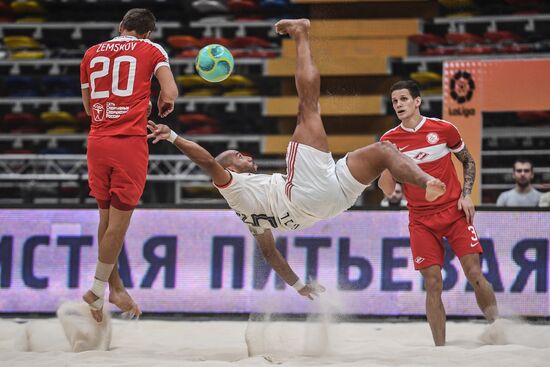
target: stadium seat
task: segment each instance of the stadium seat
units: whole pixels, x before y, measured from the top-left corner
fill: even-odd
[[[166,41],[169,45],[175,49],[192,48],[200,48],[201,46],[201,42],[196,38],[192,36],[186,35],[173,35],[168,37]]]
[[[203,37],[205,38],[198,39],[199,47],[204,47],[210,44],[217,44],[227,47],[225,48],[230,48],[231,46],[231,42],[230,40],[226,38],[214,37]]]
[[[442,79],[442,75],[438,73],[434,72],[427,71],[424,71],[420,72],[414,72],[410,74],[410,78],[420,84],[439,83],[441,83]]]
[[[484,39],[481,37],[474,34],[468,33],[449,33],[445,35],[445,37],[446,41],[450,44],[461,44],[484,43]]]
[[[211,84],[199,76],[200,75],[193,74],[189,75],[180,75],[176,77],[176,82],[180,85],[185,88],[190,88],[199,87],[210,86]]]
[[[68,112],[64,111],[59,111],[57,112],[42,112],[40,116],[40,118],[43,122],[48,123],[75,123],[76,119],[73,115]]]
[[[245,37],[236,37],[231,40],[231,47],[234,48],[248,49],[249,48],[272,48],[276,46],[267,40],[263,39],[259,37],[251,36],[247,36]]]
[[[36,89],[36,81],[34,77],[28,76],[6,76],[4,80],[6,89],[8,95],[14,97],[28,97],[37,96],[38,92]]]
[[[457,49],[452,47],[435,47],[433,48],[427,48],[423,53],[422,51],[422,55],[429,56],[438,56],[453,55],[457,53]]]
[[[3,40],[6,47],[10,49],[20,49],[25,48],[29,49],[40,48],[40,44],[35,40],[31,37],[27,36],[5,36]]]
[[[260,10],[258,4],[253,0],[228,0],[227,4],[229,9],[232,13],[245,13],[256,12]]]
[[[234,58],[273,58],[279,56],[279,52],[276,50],[254,49],[252,50],[233,50],[231,51],[233,55]]]
[[[3,117],[3,123],[8,124],[15,126],[19,126],[24,125],[38,123],[38,117],[32,113],[28,112],[19,112],[17,113],[6,113]]]
[[[523,37],[517,34],[513,33],[509,31],[495,31],[493,32],[486,32],[483,37],[486,40],[491,43],[497,43],[507,41],[517,42],[523,40]]]
[[[289,5],[289,0],[260,0],[260,6],[264,12],[275,11],[285,10]]]
[[[78,96],[80,95],[80,91],[78,87],[78,79],[74,76],[58,75],[53,76],[46,76],[42,78],[42,82],[45,88],[47,96],[54,96],[63,97]]]
[[[177,54],[176,54],[175,58],[196,58],[199,52],[199,49],[197,48],[193,49],[189,49],[183,50]]]
[[[230,77],[220,83],[224,87],[250,87],[254,85],[254,83],[252,80],[245,76],[237,74],[232,74]]]
[[[462,48],[457,50],[457,54],[464,55],[477,55],[490,54],[494,52],[494,48],[492,46],[476,45],[474,46],[470,46]]]
[[[218,95],[221,94],[219,90],[215,88],[198,88],[200,89],[184,90],[184,96],[189,97],[206,97]]]
[[[196,10],[201,13],[222,12],[227,12],[228,10],[226,3],[226,1],[222,0],[196,0],[192,2],[192,7]]]
[[[409,36],[408,39],[411,42],[424,47],[431,47],[446,44],[446,40],[443,38],[437,35],[428,33],[423,33],[425,34],[417,34]]]
[[[27,14],[39,14],[44,12],[44,9],[38,1],[30,0],[19,0],[17,1],[13,1],[10,5],[14,14],[20,15]]]
[[[46,57],[46,53],[44,51],[36,50],[22,50],[20,51],[15,51],[11,53],[10,58],[14,60],[25,60],[42,59]]]
[[[257,89],[249,88],[238,88],[240,89],[236,89],[223,93],[223,96],[230,97],[250,96],[254,96],[259,94]]]
[[[54,127],[56,128],[47,129],[46,132],[49,135],[63,135],[76,134],[77,132],[77,128],[75,127]]]

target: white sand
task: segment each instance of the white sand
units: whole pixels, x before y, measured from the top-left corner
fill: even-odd
[[[166,321],[148,320],[132,321],[112,320],[113,333],[110,350],[72,353],[58,319],[35,319],[21,325],[12,319],[0,319],[0,366],[157,366],[254,366],[276,364],[288,366],[461,366],[550,366],[550,326],[518,324],[503,320],[487,332],[487,324],[475,322],[447,322],[447,347],[433,348],[429,326],[426,322],[402,323],[378,322],[335,323],[287,322],[249,323],[242,321]],[[244,333],[263,354],[248,358]],[[479,339],[483,332],[485,342],[512,343],[505,345],[486,345]],[[29,351],[19,351],[26,343]]]

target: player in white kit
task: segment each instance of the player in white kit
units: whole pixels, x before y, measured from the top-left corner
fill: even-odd
[[[150,138],[154,138],[153,144],[163,139],[171,142],[212,177],[213,183],[254,235],[265,259],[285,282],[294,287],[301,295],[311,298],[324,288],[302,282],[276,248],[271,229],[297,230],[309,227],[318,221],[336,216],[353,205],[364,189],[386,169],[403,181],[426,189],[426,199],[433,201],[445,192],[445,184],[425,173],[409,158],[403,155],[390,143],[376,143],[349,153],[336,164],[329,150],[327,138],[321,118],[319,105],[320,85],[320,75],[313,61],[309,45],[309,19],[294,20],[281,20],[275,26],[277,33],[290,35],[296,42],[296,68],[295,77],[299,100],[299,109],[296,128],[287,149],[287,174],[255,174],[257,167],[252,158],[233,150],[225,151],[215,158],[199,145],[180,137],[167,126],[149,121]]]

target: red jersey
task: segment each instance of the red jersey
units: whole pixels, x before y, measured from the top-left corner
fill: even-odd
[[[413,159],[421,169],[432,176],[441,180],[446,184],[446,193],[434,201],[429,203],[425,198],[425,190],[410,184],[403,184],[404,194],[408,202],[408,206],[412,214],[431,214],[436,213],[452,205],[456,204],[462,192],[462,188],[451,158],[451,152],[456,153],[462,150],[465,146],[458,130],[452,123],[440,119],[423,117],[421,121],[415,129],[406,128],[402,124],[387,132],[381,137],[380,141],[388,141],[396,145],[401,152]]]
[[[147,134],[147,109],[150,97],[151,79],[157,69],[163,66],[169,66],[167,53],[161,46],[146,39],[141,39],[131,36],[120,36],[89,48],[85,54],[80,66],[81,89],[90,88],[91,125],[90,136],[136,135],[143,136]]]

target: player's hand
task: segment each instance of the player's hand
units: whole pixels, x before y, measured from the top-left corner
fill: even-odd
[[[471,198],[470,195],[464,195],[466,196],[461,196],[459,200],[458,201],[458,208],[459,210],[463,210],[466,216],[466,219],[469,224],[472,224],[474,219],[475,211],[475,207]]]
[[[152,109],[152,103],[149,99],[147,110],[147,117],[149,117],[151,113]]]
[[[158,112],[158,116],[162,118],[163,118],[169,115],[174,109],[174,102],[172,101],[168,101],[163,98],[162,94],[160,94],[157,102]]]
[[[299,294],[312,300],[314,299],[313,296],[318,297],[321,295],[319,294],[323,292],[327,289],[321,285],[315,282],[314,282],[306,284],[302,289],[301,288],[298,292]]]
[[[167,126],[163,124],[157,124],[150,120],[149,119],[147,127],[152,132],[146,136],[149,139],[153,138],[153,144],[155,144],[159,141],[168,139],[170,135],[171,129]]]

